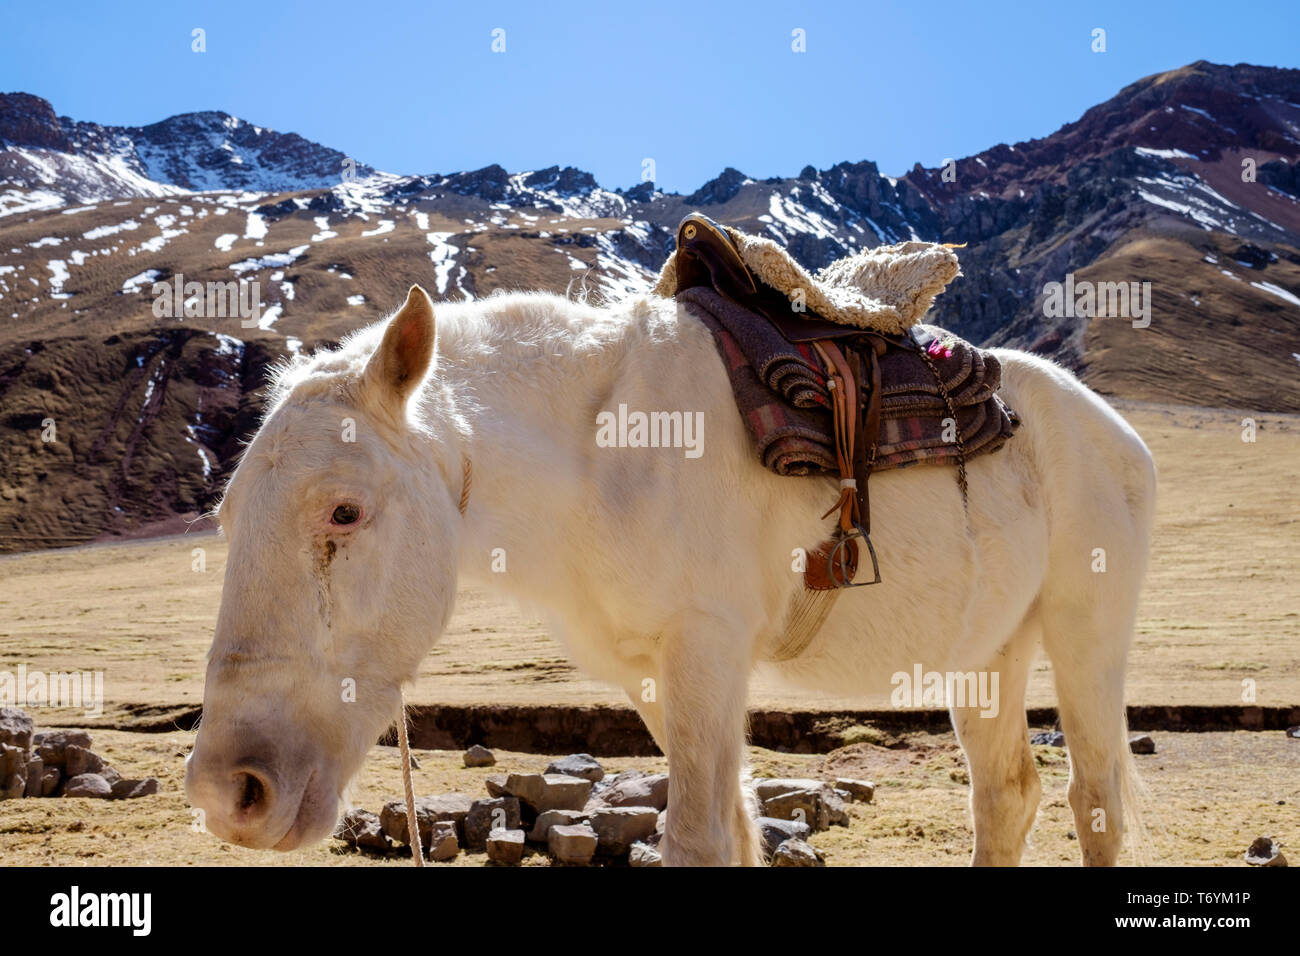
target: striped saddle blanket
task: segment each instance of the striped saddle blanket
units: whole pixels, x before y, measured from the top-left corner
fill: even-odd
[[[901,468],[920,463],[951,465],[998,449],[1012,436],[1020,418],[997,396],[1001,369],[996,357],[941,329],[918,324],[901,335],[887,337],[888,346],[879,359],[881,378],[881,414],[872,472]],[[833,421],[826,371],[811,343],[792,343],[771,323],[709,287],[680,290],[675,297],[709,328],[726,368],[737,405],[763,465],[782,475],[838,474]]]

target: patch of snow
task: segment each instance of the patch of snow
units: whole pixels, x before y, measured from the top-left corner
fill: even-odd
[[[451,269],[455,263],[455,257],[459,251],[458,247],[446,241],[455,233],[434,231],[427,233],[426,238],[435,247],[430,253],[430,258],[435,266],[435,277],[438,294],[445,296],[450,276]]]
[[[218,343],[217,355],[221,355],[242,356],[245,346],[243,341],[233,337],[219,333],[215,333]]]
[[[290,266],[305,252],[309,249],[309,245],[301,245],[286,252],[270,254],[259,258],[244,259],[231,265],[229,268],[239,274],[249,271]]]
[[[51,292],[51,297],[55,299],[70,299],[72,294],[67,294],[62,291],[64,283],[71,277],[64,260],[56,259],[47,261],[47,267],[52,274],[50,282]]]
[[[1173,159],[1177,158],[1186,159],[1196,159],[1197,157],[1178,149],[1158,149],[1142,147],[1135,147],[1135,151],[1140,155],[1149,156],[1166,159]]]
[[[63,197],[48,190],[36,190],[25,192],[12,188],[0,193],[0,217],[11,215],[50,210],[66,204]]]
[[[1272,283],[1259,281],[1261,282],[1250,282],[1252,286],[1272,294],[1295,306],[1300,306],[1300,298],[1287,290]]]
[[[786,242],[783,230],[792,233],[809,233],[820,238],[835,239],[835,227],[821,215],[797,202],[791,200],[774,191],[769,196],[768,213],[779,226],[769,225],[769,229],[783,237],[783,246]]]
[[[128,255],[134,256],[141,251],[155,253],[161,250],[170,239],[188,233],[189,229],[173,229],[169,227],[175,223],[175,217],[166,215],[156,217],[155,222],[161,230],[161,234],[143,243],[136,249],[128,250]]]
[[[255,240],[260,240],[265,238],[268,232],[268,228],[265,220],[262,216],[255,212],[249,211],[247,217],[244,238]]]
[[[277,304],[271,306],[262,312],[257,322],[257,328],[264,330],[268,330],[272,328],[276,321],[281,317],[282,309],[281,305]]]
[[[119,233],[123,231],[132,231],[139,228],[139,223],[132,218],[122,223],[115,225],[107,225],[95,228],[83,234],[83,238],[90,240],[95,240]]]
[[[151,285],[159,279],[161,274],[158,269],[150,269],[128,279],[122,285],[121,292],[125,294],[136,294],[140,292],[143,285]]]

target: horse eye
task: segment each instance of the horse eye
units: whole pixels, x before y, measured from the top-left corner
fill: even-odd
[[[360,510],[357,506],[348,504],[336,506],[333,512],[332,517],[332,522],[337,525],[349,525],[354,523],[360,518]]]

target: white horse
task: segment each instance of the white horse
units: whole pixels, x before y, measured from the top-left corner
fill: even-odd
[[[832,481],[776,476],[758,463],[709,330],[673,302],[649,296],[606,309],[534,292],[437,307],[415,286],[396,315],[280,372],[264,422],[231,479],[218,515],[230,547],[223,596],[208,664],[202,725],[187,767],[187,793],[213,834],[244,846],[289,850],[329,835],[349,781],[398,711],[400,691],[445,627],[461,580],[491,584],[548,613],[577,665],[626,689],[670,766],[669,813],[661,848],[665,864],[757,864],[762,854],[742,786],[748,676],[759,665],[798,685],[848,694],[890,693],[895,673],[987,671],[999,675],[998,713],[952,705],[954,727],[969,760],[975,864],[1016,864],[1036,813],[1041,789],[1027,738],[1023,691],[1040,643],[1051,658],[1071,763],[1069,797],[1085,864],[1114,864],[1122,842],[1122,793],[1131,775],[1124,710],[1125,665],[1148,548],[1156,482],[1152,458],[1140,438],[1110,407],[1066,370],[1028,354],[1000,349],[1004,398],[1025,422],[1004,448],[969,463],[969,509],[965,512],[951,468],[922,466],[872,477],[870,516],[884,583],[845,592],[802,656],[772,664],[789,601],[804,585],[791,554],[822,542],[829,526],[819,517],[838,495]],[[632,411],[703,413],[702,455],[681,447],[611,447],[597,440],[599,414]]]

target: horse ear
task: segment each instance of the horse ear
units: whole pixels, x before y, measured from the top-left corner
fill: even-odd
[[[411,394],[420,384],[433,361],[435,346],[435,321],[433,304],[427,293],[417,284],[411,287],[404,305],[389,321],[380,344],[366,365],[364,376],[367,386],[380,394],[385,399],[403,409]]]

